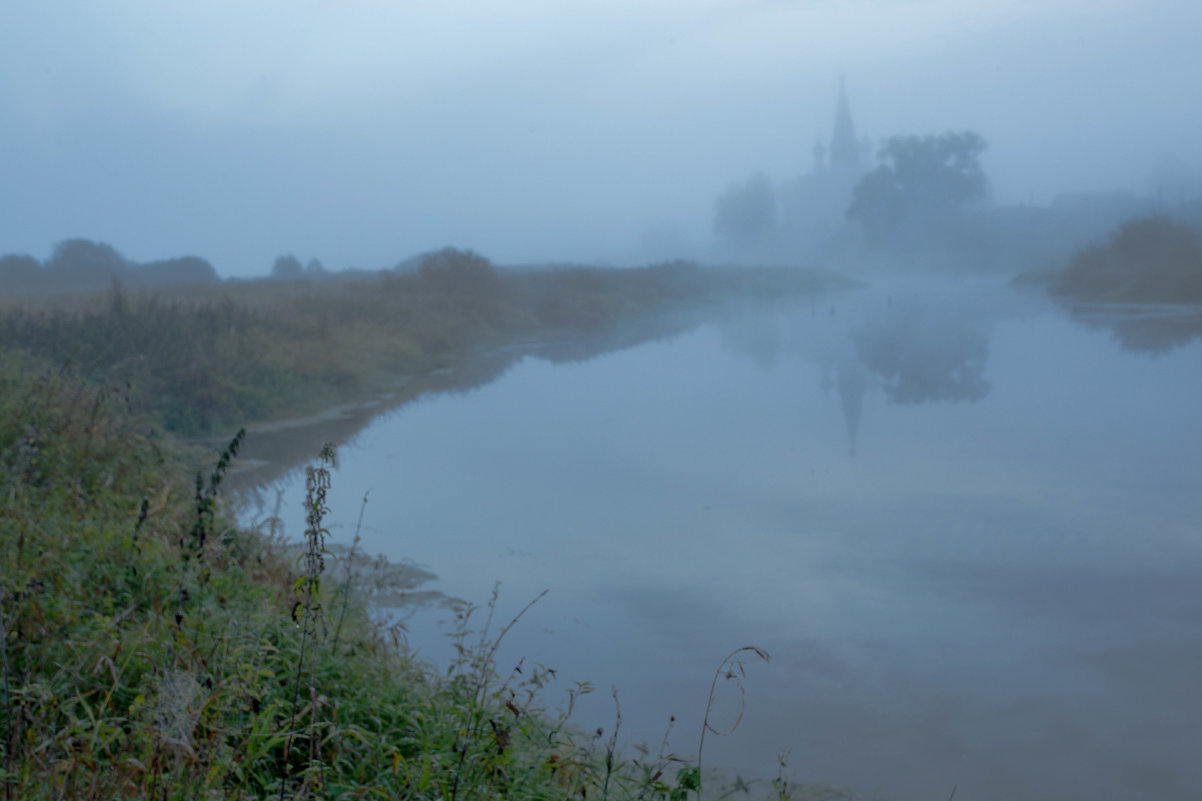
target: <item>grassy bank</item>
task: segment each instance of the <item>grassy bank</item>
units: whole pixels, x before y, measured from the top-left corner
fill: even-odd
[[[0,791],[5,799],[381,798],[684,799],[697,796],[699,766],[663,752],[624,757],[616,738],[579,735],[557,711],[587,687],[555,688],[553,673],[531,663],[499,672],[493,656],[506,629],[485,610],[460,610],[455,662],[442,672],[409,656],[401,629],[379,623],[364,601],[353,543],[327,543],[323,521],[331,452],[308,468],[307,525],[300,552],[269,532],[237,528],[223,513],[220,490],[241,442],[236,438],[195,480],[187,467],[198,455],[160,423],[187,434],[216,429],[234,420],[310,410],[461,351],[566,329],[587,330],[663,309],[740,294],[777,293],[836,283],[812,274],[708,271],[682,264],[611,275],[589,270],[501,275],[485,262],[457,253],[428,270],[355,281],[224,287],[190,296],[135,294],[116,286],[102,297],[7,305],[0,314],[4,346],[0,351],[0,674],[4,699],[0,738]],[[715,676],[737,677],[737,651]],[[792,792],[781,778],[774,796]]]
[[[487,260],[470,253],[443,250],[412,273],[387,272],[345,279],[244,282],[136,292],[116,284],[105,293],[81,298],[11,300],[0,306],[0,344],[70,368],[88,378],[126,384],[132,410],[159,418],[168,429],[185,435],[222,434],[248,422],[309,413],[384,389],[400,375],[428,370],[465,351],[575,331],[597,331],[644,315],[739,296],[779,295],[847,286],[849,282],[819,271],[704,268],[687,262],[624,270],[579,268],[513,272],[496,270]]]
[[[190,482],[169,442],[130,414],[121,391],[74,379],[23,357],[6,354],[0,366],[0,464],[4,499],[0,597],[4,715],[0,731],[0,788],[5,799],[216,798],[685,798],[698,781],[695,766],[671,763],[665,754],[627,761],[609,744],[576,735],[543,707],[554,675],[532,663],[501,677],[493,659],[501,628],[463,609],[456,641],[459,657],[444,675],[408,657],[400,630],[375,623],[356,593],[352,554],[325,541],[323,519],[332,453],[323,454],[308,470],[308,524],[300,557],[266,533],[236,529],[222,514],[217,497],[237,444],[235,440],[207,475]]]
[[[1192,227],[1165,217],[1149,217],[1128,222],[1113,233],[1108,241],[1078,252],[1064,269],[1042,275],[1041,279],[1053,296],[1078,301],[1110,303],[1202,304],[1202,236]]]
[[[1087,327],[1109,331],[1116,342],[1126,350],[1144,353],[1163,353],[1202,338],[1202,235],[1193,227],[1166,217],[1151,217],[1128,221],[1113,233],[1108,241],[1078,252],[1068,264],[1058,269],[1022,274],[1015,279],[1015,286],[1030,286],[1049,293],[1073,318]]]

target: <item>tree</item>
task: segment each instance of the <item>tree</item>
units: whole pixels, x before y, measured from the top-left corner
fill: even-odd
[[[288,280],[298,279],[304,276],[304,269],[299,259],[292,254],[277,256],[272,268],[271,275],[274,279]]]
[[[55,248],[50,259],[45,264],[47,275],[62,289],[88,290],[108,286],[114,277],[123,278],[128,271],[129,265],[125,258],[114,248],[107,244],[79,238],[62,241]]]
[[[42,280],[41,263],[34,257],[22,254],[9,254],[0,257],[0,293],[28,291],[39,287]]]
[[[777,205],[775,191],[769,179],[763,172],[758,172],[745,182],[732,185],[718,199],[715,206],[714,231],[722,239],[732,244],[745,247],[760,244],[774,232],[777,226]]]
[[[955,226],[967,208],[986,197],[989,184],[978,160],[986,148],[986,141],[974,132],[949,133],[937,136],[895,136],[887,140],[877,155],[882,164],[862,178],[853,191],[853,198],[845,216],[861,223],[870,237],[877,240],[894,239],[907,236],[920,238]]]
[[[219,282],[220,278],[210,262],[198,256],[184,256],[175,258],[158,260],[140,265],[136,272],[136,282],[150,285],[167,284],[198,284]]]
[[[417,274],[419,284],[424,288],[445,294],[463,296],[494,294],[500,289],[500,278],[489,260],[471,251],[462,251],[449,247],[423,256]]]

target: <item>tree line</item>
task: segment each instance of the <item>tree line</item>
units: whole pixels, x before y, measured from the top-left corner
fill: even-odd
[[[109,287],[116,281],[131,287],[148,287],[177,284],[211,284],[220,282],[220,278],[210,262],[198,256],[189,255],[140,263],[127,259],[111,245],[82,238],[74,238],[59,243],[47,260],[41,261],[30,255],[12,254],[0,256],[0,293],[9,294],[45,293],[68,291],[89,292]]]

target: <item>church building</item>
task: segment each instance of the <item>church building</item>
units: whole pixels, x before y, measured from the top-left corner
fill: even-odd
[[[845,211],[851,201],[853,188],[870,166],[871,143],[857,138],[844,80],[840,77],[833,130],[827,147],[820,139],[813,147],[813,165],[809,173],[784,183],[780,188],[781,221],[785,236],[790,242],[807,250],[817,246],[822,241],[838,235],[846,226]]]

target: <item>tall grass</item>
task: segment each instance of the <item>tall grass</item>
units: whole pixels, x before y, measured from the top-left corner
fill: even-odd
[[[570,269],[515,273],[499,271],[476,254],[446,251],[429,258],[416,273],[376,273],[350,280],[230,282],[181,290],[128,290],[118,282],[97,296],[11,301],[0,305],[0,346],[19,349],[55,364],[66,364],[87,377],[126,384],[134,411],[152,413],[172,431],[189,435],[229,432],[245,422],[311,412],[388,387],[398,375],[428,370],[467,350],[539,338],[557,330],[594,331],[642,315],[737,294],[752,295],[805,291],[837,285],[832,276],[803,271],[717,270],[681,262],[631,270]]]

